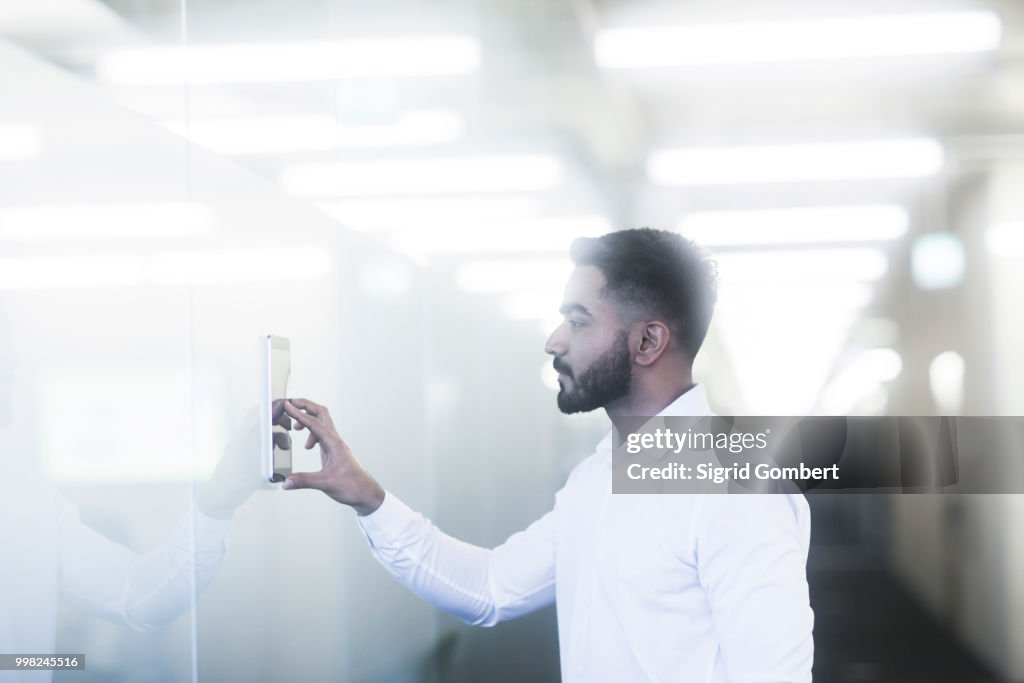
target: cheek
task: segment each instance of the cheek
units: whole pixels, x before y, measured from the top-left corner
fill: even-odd
[[[574,341],[571,347],[570,356],[572,365],[575,372],[579,372],[589,367],[595,360],[601,356],[602,348],[594,339],[588,338],[582,338]]]

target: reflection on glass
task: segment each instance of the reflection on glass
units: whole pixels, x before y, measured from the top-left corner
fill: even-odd
[[[152,631],[165,628],[190,609],[217,574],[225,556],[226,541],[234,510],[246,500],[258,484],[255,465],[258,419],[253,408],[241,429],[234,430],[232,439],[209,479],[198,490],[198,498],[169,531],[148,542],[140,553],[128,537],[117,533],[122,520],[108,517],[95,527],[96,518],[60,489],[29,446],[1,454],[5,475],[0,481],[0,536],[4,541],[4,558],[0,565],[0,653],[55,653],[59,649],[93,656],[87,667],[102,678],[111,664],[88,634],[66,628],[58,638],[58,607],[61,603],[135,631]],[[13,418],[14,380],[18,363],[12,340],[16,325],[0,306],[0,431],[5,442],[13,442],[18,424]],[[0,682],[51,680],[50,671],[0,671]],[[102,461],[103,451],[84,440],[80,454],[84,461]],[[155,495],[145,511],[155,517],[163,515]],[[148,413],[139,419],[151,426],[168,416]],[[146,444],[141,439],[137,445],[142,459]],[[39,434],[21,442],[39,443]],[[139,396],[142,405],[149,405],[145,392]],[[187,451],[177,455],[187,463]]]

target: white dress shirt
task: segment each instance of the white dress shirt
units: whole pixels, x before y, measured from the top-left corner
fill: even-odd
[[[30,475],[0,484],[0,537],[3,543],[3,560],[0,564],[0,652],[11,654],[72,654],[54,652],[59,598],[94,615],[135,630],[144,631],[160,628],[188,610],[196,597],[214,577],[225,554],[226,538],[231,521],[210,518],[194,509],[190,510],[158,546],[140,555],[107,538],[80,521],[77,506],[45,481]],[[0,671],[0,683],[50,681],[51,671]]]
[[[608,434],[593,454],[577,466],[556,496],[554,509],[495,549],[485,549],[450,538],[388,491],[379,510],[358,519],[374,555],[390,573],[424,599],[473,625],[489,626],[556,601],[562,676],[564,683],[671,681],[691,683],[805,683],[811,681],[813,614],[809,604],[806,570],[810,531],[809,509],[803,495],[649,494],[611,494],[612,434]],[[704,388],[697,384],[665,409],[660,415],[711,415]]]

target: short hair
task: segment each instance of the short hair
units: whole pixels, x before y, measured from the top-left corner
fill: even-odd
[[[717,297],[717,267],[695,243],[673,232],[648,228],[614,231],[597,238],[577,238],[570,247],[570,257],[577,266],[596,266],[607,280],[601,295],[644,315],[653,315],[663,319],[692,360],[696,355],[706,336]]]

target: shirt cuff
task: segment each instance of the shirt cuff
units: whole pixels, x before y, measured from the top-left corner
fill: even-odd
[[[357,522],[371,544],[378,547],[390,545],[401,536],[402,532],[410,527],[417,519],[419,515],[389,491],[385,491],[385,495],[382,504],[371,514],[357,517]]]

